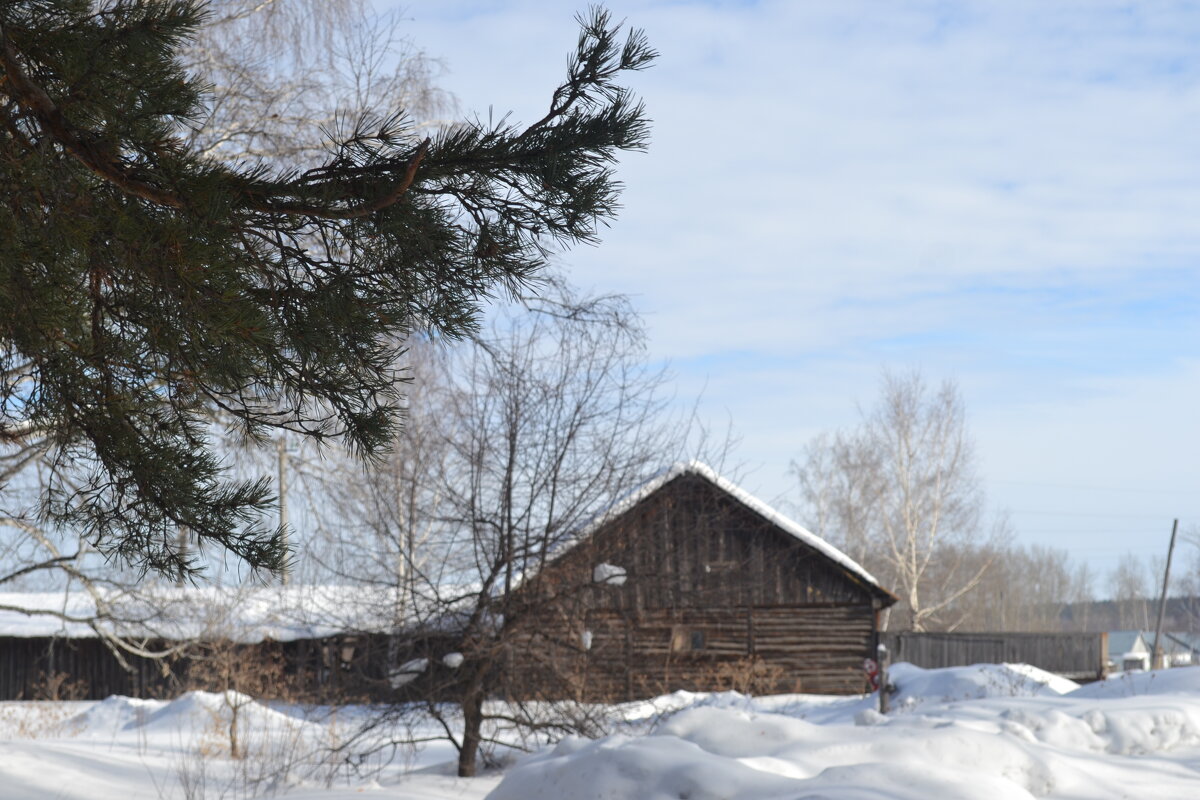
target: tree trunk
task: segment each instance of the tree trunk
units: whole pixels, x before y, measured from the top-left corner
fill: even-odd
[[[233,702],[228,704],[231,711],[229,729],[230,753],[232,759],[239,760],[242,756],[238,734],[238,721],[240,706],[240,702]],[[226,691],[226,699],[228,703],[230,696],[229,691]]]
[[[481,738],[481,730],[483,717],[482,710],[484,695],[481,674],[477,672],[469,682],[461,702],[464,728],[461,747],[459,751],[458,777],[474,777],[476,773],[476,765]]]

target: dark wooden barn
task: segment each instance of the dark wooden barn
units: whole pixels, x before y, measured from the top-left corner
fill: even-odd
[[[611,508],[523,586],[525,611],[510,621],[505,688],[511,697],[571,695],[580,700],[614,701],[646,697],[671,691],[734,689],[755,692],[855,693],[864,690],[864,660],[875,653],[881,612],[897,600],[861,567],[831,545],[697,462],[675,465]]]

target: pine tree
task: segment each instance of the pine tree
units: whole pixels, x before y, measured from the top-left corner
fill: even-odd
[[[202,541],[220,543],[255,568],[278,569],[287,557],[281,533],[260,520],[272,500],[267,483],[230,481],[212,447],[212,415],[219,410],[255,442],[282,428],[323,440],[336,436],[368,459],[385,448],[399,422],[401,398],[395,360],[411,330],[455,338],[470,331],[486,298],[533,285],[552,248],[596,239],[597,227],[614,214],[619,187],[610,169],[618,151],[644,148],[649,127],[642,106],[616,83],[620,72],[645,68],[655,55],[638,30],[624,35],[603,10],[582,19],[578,48],[545,116],[527,127],[471,120],[420,140],[400,110],[341,122],[329,135],[328,158],[308,169],[286,172],[262,164],[226,163],[188,151],[185,134],[204,118],[205,87],[182,69],[176,56],[204,21],[203,4],[192,0],[25,0],[0,4],[0,448],[43,436],[51,465],[39,512],[54,523],[81,529],[101,551],[171,576],[194,569],[176,543],[180,525]]]

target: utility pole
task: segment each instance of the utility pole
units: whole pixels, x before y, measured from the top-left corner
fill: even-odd
[[[177,549],[181,559],[186,561],[188,550],[188,529],[180,524],[177,528]],[[185,578],[182,571],[176,579],[176,586],[181,587],[185,584]]]
[[[287,455],[285,439],[281,434],[277,441],[277,450],[278,460],[277,469],[278,473],[277,478],[279,524],[282,534],[285,551],[288,544],[288,536],[287,527],[288,523],[287,506]],[[280,576],[282,584],[287,585],[289,581],[288,566],[286,560],[281,567]]]
[[[393,472],[393,488],[396,505],[395,521],[398,528],[406,532],[406,536],[397,535],[398,556],[396,565],[397,583],[399,590],[400,599],[398,611],[403,615],[407,599],[408,581],[409,576],[408,563],[406,559],[410,557],[411,550],[406,549],[411,546],[411,525],[406,523],[405,517],[404,486],[400,461],[393,461],[391,465]],[[404,540],[403,546],[399,543]]]
[[[1161,668],[1165,666],[1163,655],[1160,649],[1160,643],[1168,591],[1170,570],[1173,552],[1175,545],[1179,520],[1175,518],[1172,530],[1164,574],[1159,608],[1157,618],[1152,656],[1152,668]]]

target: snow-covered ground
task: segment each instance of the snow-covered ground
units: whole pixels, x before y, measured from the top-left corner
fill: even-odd
[[[1200,667],[1126,675],[1082,687],[1021,665],[990,665],[926,671],[902,664],[892,668],[898,691],[888,716],[873,710],[874,698],[795,695],[750,698],[735,694],[677,694],[614,708],[615,733],[598,740],[569,739],[469,781],[453,777],[453,750],[444,742],[389,753],[389,762],[368,774],[347,774],[330,753],[368,712],[361,708],[310,711],[255,703],[244,697],[192,693],[170,702],[110,698],[99,703],[0,703],[0,799],[49,798],[103,800],[242,798],[285,792],[288,797],[334,800],[353,798],[484,798],[519,800],[777,798],[781,800],[971,800],[1152,798],[1156,800],[1200,799]],[[230,759],[229,719],[232,705],[239,705],[238,739],[246,757]]]

